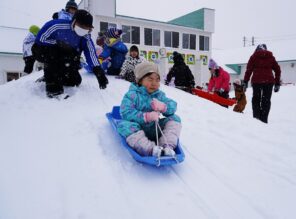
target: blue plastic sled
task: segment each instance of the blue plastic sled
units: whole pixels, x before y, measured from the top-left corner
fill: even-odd
[[[106,114],[106,116],[114,129],[120,138],[123,146],[127,149],[134,159],[139,162],[155,166],[168,166],[180,163],[180,162],[184,161],[185,156],[183,151],[179,142],[178,143],[176,150],[175,148],[176,155],[175,157],[163,156],[159,158],[158,158],[151,156],[142,156],[139,154],[133,149],[128,145],[124,137],[120,135],[117,131],[117,125],[120,120],[121,120],[121,116],[119,111],[120,107],[118,106],[114,106],[112,110],[112,112]]]

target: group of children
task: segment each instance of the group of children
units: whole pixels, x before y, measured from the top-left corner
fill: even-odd
[[[67,3],[66,9],[54,14],[52,18],[57,18],[56,21],[50,21],[44,25],[38,35],[39,28],[36,26],[31,26],[29,35],[26,39],[24,45],[24,59],[26,64],[25,71],[31,74],[35,59],[42,62],[46,63],[44,71],[47,95],[58,95],[63,92],[63,85],[72,86],[78,86],[81,82],[81,77],[78,72],[78,66],[81,50],[84,51],[87,60],[92,67],[97,78],[101,89],[107,88],[108,80],[103,72],[103,70],[110,75],[119,75],[132,83],[131,84],[128,92],[124,95],[120,108],[122,119],[118,125],[118,132],[125,137],[127,142],[135,151],[144,156],[175,156],[175,152],[182,127],[180,117],[175,114],[177,107],[177,103],[173,100],[167,97],[164,92],[159,89],[161,75],[157,65],[146,61],[140,57],[138,46],[131,46],[129,56],[125,58],[128,51],[126,47],[120,38],[122,31],[116,28],[109,28],[106,33],[100,34],[97,40],[97,45],[102,46],[102,51],[98,56],[93,53],[95,48],[90,38],[90,32],[93,28],[92,23],[92,16],[87,12],[83,10],[77,10],[77,5],[73,0]],[[189,68],[185,63],[181,54],[174,52],[173,57],[174,65],[167,76],[167,84],[174,77],[176,86],[182,86],[192,88],[195,86],[194,78]],[[221,94],[230,92],[227,88],[219,87],[216,79],[223,75],[223,71],[210,61],[210,70],[214,79],[212,83],[210,82],[209,88],[218,89]],[[106,69],[102,69],[102,61],[100,66],[99,60],[108,60]],[[240,95],[236,93],[238,102],[244,97],[243,89]],[[235,111],[242,112],[244,107],[235,106]],[[240,87],[239,81],[235,81],[236,92]],[[55,40],[58,44],[51,45]],[[33,50],[34,54],[27,52]],[[81,45],[75,44],[81,41]],[[75,12],[74,18],[72,17]]]

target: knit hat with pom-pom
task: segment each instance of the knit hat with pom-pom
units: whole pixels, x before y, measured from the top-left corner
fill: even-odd
[[[117,38],[115,39],[119,38],[122,33],[122,30],[115,28],[109,28],[106,33],[106,36],[109,38]]]

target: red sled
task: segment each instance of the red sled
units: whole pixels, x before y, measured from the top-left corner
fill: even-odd
[[[202,89],[193,88],[192,90],[192,94],[194,94],[205,99],[209,100],[218,104],[224,105],[231,106],[235,104],[236,104],[236,100],[232,99],[228,99],[221,97],[215,93],[209,93],[211,92],[200,90]]]

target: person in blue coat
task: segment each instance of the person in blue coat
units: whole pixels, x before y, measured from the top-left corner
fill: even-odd
[[[107,70],[107,74],[112,75],[119,75],[122,65],[125,60],[125,57],[128,51],[128,49],[126,45],[121,41],[120,35],[122,34],[122,30],[115,28],[109,28],[105,34],[106,36],[105,43],[103,47],[103,52],[100,54],[99,58],[103,60],[110,58],[111,60],[111,64],[108,68]]]
[[[48,97],[52,97],[64,93],[63,86],[79,86],[82,79],[78,71],[80,67],[80,56],[83,51],[88,65],[90,66],[98,81],[101,89],[105,89],[108,83],[108,81],[98,61],[98,58],[96,54],[95,47],[90,34],[93,27],[92,25],[93,19],[92,15],[85,10],[78,10],[75,14],[72,21],[62,20],[58,19],[47,22],[41,29],[37,35],[35,42],[32,48],[33,56],[40,62],[44,62],[44,78],[46,85],[46,92]]]
[[[163,91],[159,90],[160,84],[160,75],[158,67],[156,64],[148,62],[143,62],[135,67],[136,83],[131,83],[129,90],[124,96],[120,108],[120,112],[122,119],[118,125],[118,130],[119,134],[126,138],[127,143],[136,151],[141,155],[146,156],[153,156],[158,157],[163,154],[166,156],[175,156],[175,151],[174,150],[177,146],[178,139],[181,131],[181,119],[175,114],[177,107],[177,103],[173,100],[167,97]],[[158,123],[162,131],[158,136],[162,136],[158,139],[156,139],[156,133],[159,129],[156,130],[156,123]],[[161,113],[164,118],[160,119],[158,118]],[[154,143],[158,141],[158,145]]]
[[[59,19],[72,20],[72,19],[74,15],[78,9],[77,2],[76,4],[75,0],[69,0],[66,4],[65,9],[60,10],[62,11],[56,12],[52,15],[53,20],[54,19]]]

